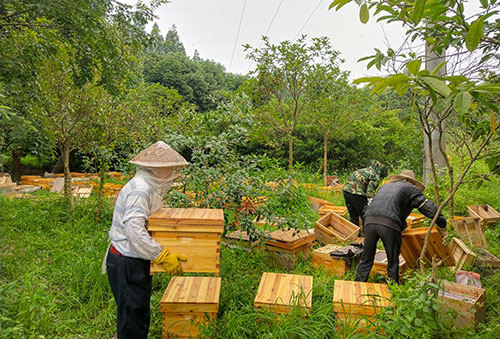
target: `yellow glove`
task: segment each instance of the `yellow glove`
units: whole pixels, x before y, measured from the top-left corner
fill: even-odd
[[[187,261],[187,257],[182,255],[174,254],[170,254],[165,248],[162,252],[154,261],[156,264],[161,265],[166,272],[171,275],[177,274],[181,275],[183,272],[181,267],[179,261]]]

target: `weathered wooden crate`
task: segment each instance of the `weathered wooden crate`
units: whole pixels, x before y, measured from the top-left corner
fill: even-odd
[[[493,208],[487,204],[478,204],[480,205],[476,205],[468,206],[467,209],[468,212],[471,217],[476,217],[481,219],[484,224],[493,224],[500,221],[500,213],[498,212]]]
[[[473,247],[487,249],[487,243],[486,239],[481,222],[479,218],[471,217],[454,217],[452,221],[455,230],[463,241]]]
[[[306,313],[311,310],[312,300],[312,292],[313,276],[264,272],[261,279],[257,292],[254,303],[255,308],[266,308],[276,313],[288,313],[295,307],[299,307]]]
[[[7,184],[12,184],[12,182],[11,177],[9,173],[0,173],[0,185]]]
[[[372,268],[370,272],[370,276],[372,276],[376,274],[380,274],[386,277],[387,277],[387,264],[388,264],[386,252],[383,250],[378,250],[378,248],[375,255],[374,262]],[[403,272],[403,271],[407,269],[407,265],[405,260],[400,254],[399,259],[399,275],[401,276]]]
[[[184,272],[199,272],[214,273],[218,274],[219,270],[220,248],[220,242],[224,224],[223,209],[175,208],[162,208],[150,217],[149,216],[148,229],[152,234],[153,238],[171,253],[180,254],[186,256],[189,260],[180,262],[182,268]],[[164,272],[162,267],[152,262],[151,267],[151,273],[160,272]]]
[[[401,253],[409,268],[413,268],[417,267],[417,260],[419,257],[424,244],[425,238],[428,228],[423,228],[407,229],[402,232],[402,238]],[[454,266],[455,262],[454,258],[451,254],[450,249],[442,243],[442,237],[436,227],[433,227],[429,239],[429,245],[426,252],[426,256],[429,262],[430,263],[434,255],[443,260],[446,266]]]
[[[180,277],[174,276],[170,281],[168,286],[165,291],[160,303],[160,310],[163,314],[162,331],[162,338],[180,337],[183,338],[196,338],[199,334],[199,327],[201,324],[205,325],[210,321],[215,320],[219,304],[221,284],[221,277]]]
[[[441,302],[442,310],[456,310],[456,315],[451,317],[454,326],[460,328],[468,326],[475,326],[477,322],[484,321],[486,314],[486,294],[484,289],[477,287],[455,283],[444,280],[441,280],[439,284],[441,288],[439,292],[438,298]],[[450,320],[450,316],[443,319],[446,320]]]
[[[390,294],[386,284],[380,284],[340,280],[334,280],[333,307],[335,314],[339,319],[348,320],[352,320],[361,317],[369,317],[379,313],[382,308],[389,306]]]
[[[5,192],[5,193],[9,192],[13,192],[15,189],[17,185],[16,183],[3,183],[5,184],[0,184],[0,192]]]
[[[284,222],[285,218],[277,218],[269,220],[265,217],[261,216],[259,219],[259,217],[255,217],[251,222],[259,228],[272,229],[276,229],[279,225],[280,222]]]
[[[410,213],[410,214],[406,219],[406,223],[407,221],[408,228],[413,228],[420,227],[424,224],[425,218],[425,216],[420,214],[414,213]]]
[[[324,205],[318,210],[318,214],[320,218],[327,214],[328,213],[333,211],[335,213],[340,216],[344,217],[347,215],[348,211],[347,207],[345,206],[328,205]]]
[[[339,245],[335,244],[329,244],[313,251],[312,262],[313,266],[317,268],[319,267],[323,267],[328,270],[332,274],[342,276],[350,269],[350,264],[347,260],[332,258],[330,253],[343,248],[344,246]]]
[[[358,236],[360,228],[346,219],[338,215],[334,212],[330,212],[315,222],[315,227],[316,239],[324,244],[335,243],[340,243],[354,241]]]
[[[475,263],[475,265],[479,267],[494,268],[500,268],[500,259],[495,256],[489,252],[485,249],[478,249],[477,252],[477,257]]]
[[[330,205],[335,206],[335,204],[329,201],[323,199],[310,196],[307,197],[307,198],[312,208],[317,212],[318,212],[321,207],[325,205]]]
[[[473,251],[469,249],[463,241],[455,237],[453,237],[449,245],[450,250],[455,260],[456,265],[453,269],[454,272],[461,270],[464,265],[472,265],[476,259],[477,255]]]
[[[223,242],[228,246],[232,248],[236,247],[239,248],[248,249],[261,246],[261,241],[258,239],[251,241],[247,231],[237,230],[225,235]]]

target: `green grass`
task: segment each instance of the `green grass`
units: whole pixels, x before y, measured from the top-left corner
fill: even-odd
[[[81,201],[73,214],[67,211],[65,200],[42,191],[37,199],[9,199],[0,195],[0,336],[11,338],[100,338],[113,337],[115,332],[115,304],[105,275],[101,275],[101,263],[108,244],[107,236],[112,214],[111,205],[106,205],[100,223],[95,222],[96,196]],[[219,338],[348,338],[377,337],[376,333],[356,333],[354,326],[337,326],[332,307],[333,284],[335,279],[325,271],[314,269],[310,260],[300,259],[292,271],[275,264],[263,251],[250,252],[221,246],[221,264],[222,290],[216,326],[202,329],[204,335]],[[393,333],[394,337],[402,337],[401,326],[410,317],[416,322],[406,330],[408,337],[497,338],[500,334],[500,270],[472,269],[480,273],[487,297],[487,320],[475,329],[456,330],[446,326],[431,327],[431,320],[437,321],[432,310],[423,307],[424,303],[433,301],[422,294],[421,275],[408,277],[405,284],[393,290],[398,313],[382,319],[378,324],[384,324],[384,333]],[[314,277],[311,314],[304,318],[298,311],[277,317],[272,313],[254,310],[253,303],[262,272],[284,272],[310,275]],[[322,196],[302,189],[292,197],[273,198],[268,204],[278,213],[302,220],[301,228],[312,227],[315,216],[307,205],[306,195]],[[161,338],[160,300],[170,278],[164,274],[156,274],[153,278],[152,312],[150,338]],[[486,229],[490,252],[500,257],[500,224]],[[458,196],[469,204],[484,202],[477,197],[490,196],[499,185],[476,188],[470,199]],[[454,280],[453,274],[445,267],[439,270],[439,277]],[[353,280],[355,267],[340,279]],[[485,201],[500,211],[498,199]],[[329,200],[344,204],[340,196]]]

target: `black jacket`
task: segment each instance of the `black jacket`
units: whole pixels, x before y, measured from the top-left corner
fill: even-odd
[[[414,208],[416,208],[427,217],[433,218],[437,210],[437,206],[431,201],[426,199],[422,191],[417,187],[408,182],[400,180],[388,183],[380,187],[377,193],[369,205],[364,216],[364,224],[380,224],[391,228],[401,232],[407,228],[406,219]],[[446,220],[441,213],[436,222],[439,227],[446,228]]]

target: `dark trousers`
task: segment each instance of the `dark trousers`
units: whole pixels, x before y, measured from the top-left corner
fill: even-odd
[[[377,247],[378,240],[381,239],[383,243],[386,252],[388,264],[387,265],[387,277],[399,284],[399,259],[402,237],[400,232],[386,226],[375,224],[369,224],[364,226],[364,232],[365,234],[363,251],[357,271],[355,281],[367,282],[369,275],[372,268]]]
[[[109,251],[106,262],[108,278],[109,283],[117,305],[117,335],[118,339],[138,339],[147,338],[150,324],[150,301],[152,285],[152,277],[149,273],[150,267],[150,261],[146,260],[121,256]]]
[[[367,197],[362,195],[353,194],[345,191],[343,191],[344,198],[345,200],[346,206],[348,210],[351,222],[359,227],[359,218],[363,219],[364,209],[367,204]]]

